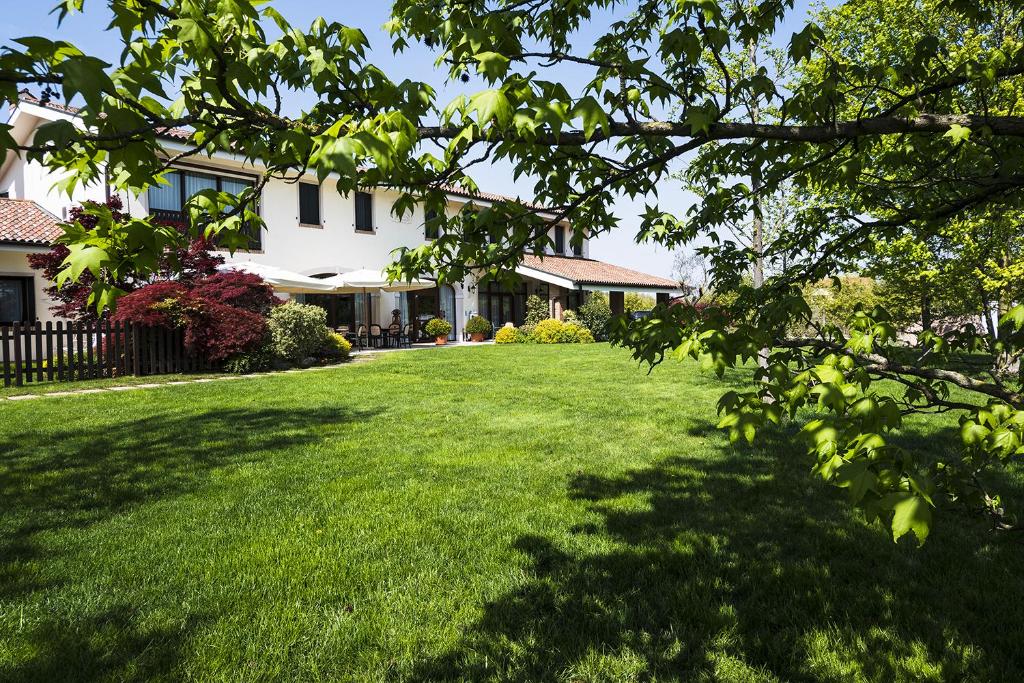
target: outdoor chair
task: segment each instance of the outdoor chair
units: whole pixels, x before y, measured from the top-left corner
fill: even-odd
[[[373,347],[378,348],[385,345],[385,340],[379,324],[371,324],[369,330],[369,337],[370,343]]]
[[[399,348],[401,345],[401,324],[391,324],[387,331],[387,342],[389,347]]]
[[[361,324],[357,326],[357,331],[355,336],[357,345],[360,350],[369,346],[369,340],[366,326]]]
[[[407,323],[402,330],[399,339],[399,346],[403,346],[411,348],[412,342],[412,323]]]

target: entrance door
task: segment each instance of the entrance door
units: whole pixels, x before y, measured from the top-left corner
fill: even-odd
[[[409,316],[413,326],[412,339],[419,342],[434,342],[433,338],[426,334],[424,327],[429,320],[435,317],[440,317],[452,323],[452,331],[448,338],[452,341],[456,340],[455,319],[455,294],[454,289],[446,285],[441,288],[434,288],[410,292],[408,297],[409,305]]]
[[[410,317],[413,326],[412,333],[412,340],[419,342],[433,341],[425,332],[424,327],[429,320],[439,315],[439,308],[438,291],[435,287],[431,289],[419,290],[410,293],[409,299]]]

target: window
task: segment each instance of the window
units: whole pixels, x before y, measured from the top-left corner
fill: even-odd
[[[30,322],[34,320],[32,281],[32,277],[0,277],[0,324],[8,324],[16,322]]]
[[[583,257],[583,248],[582,237],[579,242],[580,243],[573,242],[572,247],[573,256],[578,257]]]
[[[321,226],[320,205],[320,189],[319,185],[311,183],[300,182],[298,186],[299,188],[299,223],[303,225],[314,226]]]
[[[184,209],[187,200],[200,191],[208,189],[239,195],[244,189],[255,185],[252,180],[228,176],[223,176],[193,171],[177,170],[164,174],[164,180],[168,183],[148,188],[149,211],[155,217],[169,222],[185,223],[187,219]],[[261,249],[261,236],[258,231],[253,230],[250,239],[249,249],[256,250]]]
[[[555,237],[555,254],[562,255],[565,251],[565,227],[560,225],[555,227],[554,231]]]
[[[372,194],[365,192],[356,192],[355,197],[355,228],[357,231],[370,232],[374,232],[372,204]]]
[[[440,225],[437,212],[432,209],[426,210],[425,221],[425,239],[432,240],[440,238]]]

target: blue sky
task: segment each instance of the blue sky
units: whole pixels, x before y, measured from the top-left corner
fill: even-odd
[[[389,18],[390,2],[350,2],[327,3],[320,0],[278,0],[273,5],[294,24],[306,26],[318,16],[360,28],[367,34],[371,44],[370,60],[395,79],[406,78],[428,82],[439,90],[439,102],[445,104],[460,93],[482,89],[482,83],[475,80],[467,84],[445,84],[445,71],[433,68],[433,56],[423,48],[414,46],[397,55],[392,54],[390,38],[380,28]],[[70,16],[58,30],[55,17],[48,12],[56,0],[4,0],[5,11],[0,14],[0,43],[8,43],[12,38],[28,35],[42,35],[67,40],[83,50],[112,62],[116,61],[120,46],[118,37],[106,32],[106,3],[99,0],[86,0],[86,14]],[[671,275],[672,254],[651,244],[636,244],[634,240],[644,202],[643,197],[634,201],[622,197],[615,205],[615,213],[620,219],[620,228],[593,241],[591,247],[591,257],[663,276]],[[504,194],[529,196],[532,183],[528,180],[513,182],[509,166],[502,164],[489,167],[477,166],[471,174],[483,189]],[[682,214],[695,198],[673,182],[666,182],[659,189],[659,201],[662,208]],[[807,11],[807,0],[797,0],[789,21],[779,30],[780,43],[788,42],[789,35],[800,28]],[[578,37],[581,44],[587,44],[602,26],[596,24]],[[575,82],[573,69],[566,68],[557,75],[567,84]],[[298,96],[292,104],[300,107],[304,98]],[[614,13],[606,13],[605,20],[611,19]]]

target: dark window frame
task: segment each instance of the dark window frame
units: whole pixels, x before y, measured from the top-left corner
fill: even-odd
[[[0,281],[15,281],[21,285],[21,305],[23,312],[23,320],[6,320],[0,319],[0,324],[6,325],[10,325],[14,323],[31,323],[36,320],[35,305],[35,284],[33,276],[11,275],[0,275]]]
[[[154,210],[150,208],[150,214],[161,219],[183,223],[188,222],[183,208],[189,197],[186,192],[183,176],[188,175],[210,178],[216,182],[216,191],[221,192],[223,187],[222,180],[227,179],[250,183],[254,188],[257,183],[257,178],[243,174],[221,173],[209,169],[185,166],[175,166],[170,171],[183,177],[179,185],[179,209],[175,211],[163,209]],[[255,234],[250,236],[250,247],[241,251],[252,252],[258,252],[262,250],[262,229]],[[257,198],[255,205],[256,214],[260,212],[260,204]]]
[[[575,257],[583,257],[583,241],[581,237],[580,243],[572,242],[572,255]]]
[[[555,254],[560,255],[564,255],[565,251],[565,227],[557,224],[554,229],[554,245]]]
[[[376,228],[374,224],[373,197],[373,193],[362,191],[356,191],[354,197],[354,223],[355,231],[360,233],[371,234],[375,232]],[[367,201],[366,210],[368,214],[368,225],[360,223],[360,218],[362,217],[360,209],[360,200]]]
[[[298,201],[298,222],[301,227],[312,227],[319,228],[323,227],[322,204],[322,197],[321,186],[316,183],[304,182],[300,181],[297,185]],[[315,193],[315,205],[316,221],[305,220],[312,217],[304,214],[304,202],[303,191],[310,191],[311,188]]]
[[[434,240],[440,238],[441,234],[440,225],[436,222],[439,217],[436,211],[430,209],[425,212],[424,231],[425,240]]]

